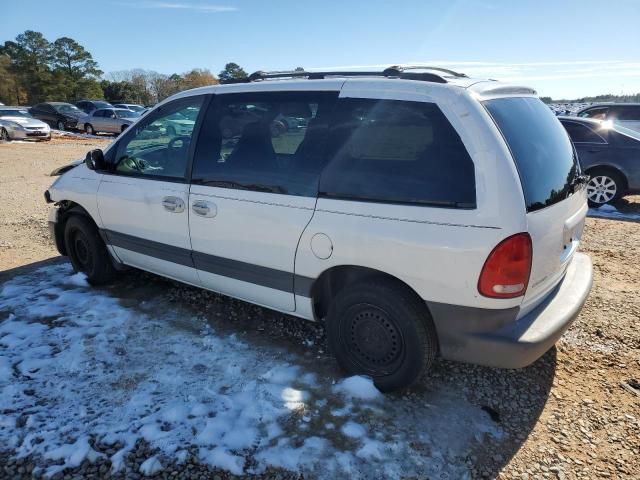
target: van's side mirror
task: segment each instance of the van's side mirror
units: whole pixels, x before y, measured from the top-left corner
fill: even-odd
[[[103,151],[100,149],[95,149],[88,152],[85,158],[85,162],[87,166],[91,170],[104,170],[106,167],[106,163],[104,157]]]

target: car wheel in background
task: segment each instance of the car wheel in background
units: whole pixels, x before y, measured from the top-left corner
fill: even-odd
[[[56,124],[57,129],[61,131],[65,131],[65,125],[63,121],[62,120],[58,120]]]
[[[67,253],[75,271],[84,273],[87,277],[87,281],[94,285],[107,283],[115,277],[116,271],[112,263],[110,255],[95,226],[89,218],[79,215],[72,215],[65,223],[64,240]]]
[[[128,125],[122,125],[121,128],[120,134],[121,132],[121,134],[125,132],[125,131],[128,127]]]
[[[176,136],[176,130],[173,126],[169,126],[166,128],[166,132],[167,136],[174,137]]]
[[[595,169],[588,172],[590,178],[587,184],[587,192],[588,202],[590,207],[599,207],[623,196],[624,180],[621,175],[613,171],[606,169]]]
[[[86,133],[91,135],[95,134],[95,131],[91,124],[85,124],[84,128],[85,132]]]
[[[7,130],[4,128],[0,128],[0,141],[9,141],[11,140]]]
[[[377,388],[386,391],[406,388],[416,381],[433,364],[437,351],[437,337],[430,314],[424,302],[407,287],[392,280],[371,279],[343,289],[331,303],[326,322],[327,340],[341,368],[351,375],[360,374],[372,377]]]

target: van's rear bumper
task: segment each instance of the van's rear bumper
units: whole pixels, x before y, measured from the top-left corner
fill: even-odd
[[[446,359],[502,368],[520,368],[530,364],[539,358],[554,345],[578,315],[586,300],[592,285],[592,265],[589,256],[577,252],[572,259],[562,280],[550,293],[541,304],[522,317],[517,319],[519,308],[496,310],[454,306],[428,302],[439,338],[441,356]]]

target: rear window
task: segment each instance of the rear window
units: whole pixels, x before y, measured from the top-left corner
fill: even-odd
[[[387,100],[353,99],[341,99],[335,115],[334,125],[330,134],[330,160],[321,177],[320,192],[322,196],[352,200],[421,204],[454,208],[476,208],[474,165],[458,134],[439,108],[433,103]]]
[[[504,137],[510,149],[519,173],[524,193],[527,211],[535,211],[564,200],[572,193],[571,184],[578,171],[574,150],[568,136],[560,123],[541,100],[531,97],[503,98],[485,101],[484,104]]]
[[[561,121],[562,124],[568,133],[571,139],[575,143],[590,143],[605,144],[606,142],[604,139],[590,128],[582,124],[569,121]]]

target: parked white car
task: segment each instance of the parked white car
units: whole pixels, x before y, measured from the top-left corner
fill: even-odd
[[[116,108],[121,108],[131,110],[141,115],[143,113],[146,111],[146,107],[136,104],[114,104],[113,107]]]
[[[6,141],[31,139],[36,140],[51,140],[51,134],[49,125],[39,120],[32,117],[26,108],[22,107],[14,107],[0,106],[0,140]]]
[[[90,151],[84,163],[70,169],[56,180],[44,196],[53,203],[49,222],[58,250],[95,285],[110,281],[118,269],[131,266],[303,318],[325,322],[329,343],[341,367],[351,374],[370,375],[382,391],[408,387],[429,368],[436,357],[512,369],[530,364],[551,348],[580,312],[592,285],[592,266],[588,257],[577,252],[587,211],[585,181],[565,130],[531,88],[469,78],[455,72],[429,67],[418,69],[394,67],[379,73],[322,73],[254,74],[247,83],[206,87],[180,93],[162,102],[106,149]],[[220,127],[232,113],[249,106],[260,112],[254,122],[245,123],[226,139]],[[306,119],[300,127],[273,137],[271,123],[281,116]],[[165,133],[176,114],[190,113],[195,124],[173,137]]]

